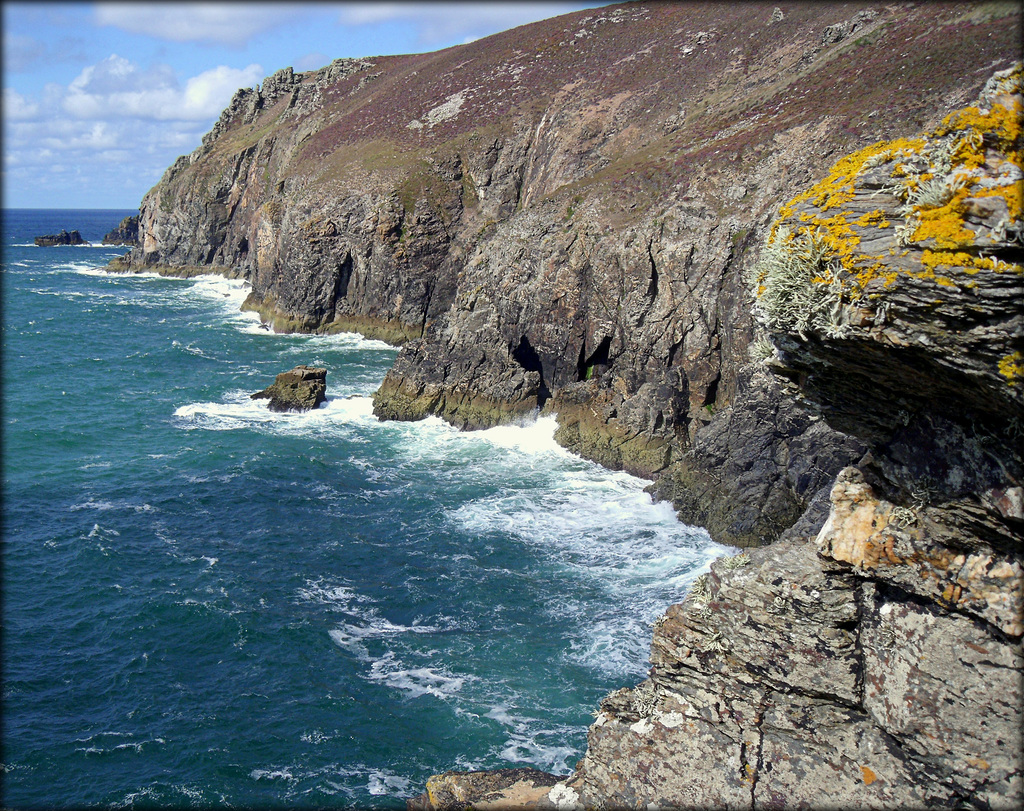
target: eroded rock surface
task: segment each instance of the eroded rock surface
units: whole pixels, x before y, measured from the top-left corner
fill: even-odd
[[[304,411],[317,408],[326,400],[326,368],[300,365],[289,371],[277,375],[273,384],[265,389],[251,395],[251,399],[269,399],[268,406],[272,411]]]
[[[792,398],[769,390],[747,372],[754,328],[744,277],[779,206],[820,177],[835,159],[879,138],[910,137],[975,96],[991,70],[1008,65],[1018,49],[1019,8],[1004,6],[797,4],[777,14],[768,6],[667,4],[609,6],[547,20],[440,53],[337,61],[317,71],[280,70],[256,89],[241,89],[197,150],[175,162],[141,203],[138,244],[111,269],[190,275],[214,271],[248,279],[253,291],[245,305],[277,331],[355,331],[405,346],[374,399],[378,416],[403,420],[437,414],[467,429],[512,421],[545,407],[559,413],[560,441],[603,464],[659,479],[658,494],[674,501],[684,521],[705,524],[718,540],[745,545],[771,542],[807,509],[820,522],[829,479],[858,458],[859,444]],[[785,429],[762,425],[772,411]]]
[[[118,225],[104,236],[101,244],[108,245],[120,245],[133,246],[138,243],[139,227],[139,219],[138,215],[132,215],[122,219]]]
[[[1024,517],[1020,509],[1024,457],[1019,430],[1023,391],[1013,366],[1021,348],[1024,268],[1019,264],[1021,66],[992,77],[976,105],[947,118],[936,131],[911,141],[876,145],[839,162],[825,179],[783,207],[761,261],[752,274],[762,321],[776,347],[766,366],[795,381],[821,414],[857,437],[868,449],[857,465],[843,468],[830,489],[827,520],[815,534],[799,522],[786,533],[789,539],[718,562],[655,624],[649,679],[608,697],[588,737],[588,754],[566,783],[579,794],[580,806],[717,808],[806,807],[907,808],[956,806],[1015,809],[1024,801],[1022,650],[1024,627]],[[927,199],[915,183],[901,205],[898,177],[948,190]],[[978,219],[976,197],[993,201]]]

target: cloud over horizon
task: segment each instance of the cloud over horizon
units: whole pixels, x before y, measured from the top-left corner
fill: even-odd
[[[218,116],[238,88],[259,83],[264,76],[261,65],[251,64],[241,70],[221,65],[189,78],[182,89],[171,66],[160,64],[145,70],[125,58],[113,54],[97,64],[86,67],[69,85],[62,101],[62,109],[73,117],[90,119],[120,117],[147,119],[159,121],[193,121],[206,120]]]
[[[127,58],[114,54],[84,68],[67,86],[49,82],[38,96],[23,95],[11,88],[4,88],[5,181],[36,186],[74,184],[143,183],[146,188],[157,181],[173,157],[191,151],[220,114],[238,88],[260,83],[265,70],[256,63],[240,69],[219,65],[180,81],[172,67],[158,62],[144,69]]]
[[[124,2],[100,2],[95,5],[95,19],[99,25],[115,27],[128,32],[174,42],[194,42],[240,48],[256,35],[269,31],[296,13],[294,4],[280,3],[195,2],[181,3]]]

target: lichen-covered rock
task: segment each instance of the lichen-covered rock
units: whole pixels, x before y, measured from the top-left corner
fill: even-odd
[[[574,794],[557,776],[534,769],[520,768],[472,772],[448,772],[428,778],[425,794],[407,801],[407,811],[458,811],[472,809],[480,811],[514,811],[536,809],[540,811],[555,811],[566,806],[565,798],[574,798]]]
[[[759,316],[782,350],[782,360],[794,373],[808,375],[803,388],[832,407],[832,424],[859,436],[881,437],[922,410],[960,419],[965,408],[974,414],[982,430],[1024,409],[1021,359],[1024,355],[1024,286],[1022,204],[1024,193],[1021,70],[1019,65],[992,77],[975,105],[955,111],[927,136],[874,143],[836,163],[827,177],[783,206],[753,273]],[[899,392],[895,398],[879,398],[864,410],[859,398],[845,396],[844,387],[879,386]]]
[[[569,782],[579,788],[581,806],[766,808],[828,806],[870,808],[967,806],[1009,810],[1024,804],[1024,654],[1024,564],[1020,390],[1004,359],[1021,344],[1020,268],[1015,224],[988,215],[1003,204],[983,208],[969,200],[999,198],[1011,213],[1019,206],[1021,135],[1001,109],[1020,115],[1020,66],[995,76],[982,93],[980,106],[952,115],[932,136],[870,147],[838,162],[824,180],[783,207],[754,276],[761,320],[777,347],[765,365],[797,385],[809,412],[854,435],[868,452],[834,479],[824,525],[798,521],[774,546],[719,560],[655,625],[649,679],[609,696],[588,736],[588,753]],[[890,184],[912,175],[913,183],[928,183],[928,173],[956,187],[929,203],[911,193],[901,206]],[[955,237],[937,237],[939,221],[954,222]],[[905,227],[898,238],[893,223],[901,216]]]
[[[277,375],[273,384],[265,389],[251,395],[251,399],[269,399],[268,407],[273,411],[304,411],[318,408],[326,399],[326,368],[300,365],[289,371]]]
[[[1024,496],[1021,456],[1020,165],[1016,72],[985,79],[1019,58],[1020,8],[1015,4],[791,4],[777,15],[766,7],[663,3],[603,7],[545,21],[439,53],[340,63],[312,72],[279,71],[258,90],[241,90],[199,149],[176,162],[142,202],[138,245],[115,268],[185,274],[216,270],[251,282],[247,306],[278,331],[356,330],[404,345],[373,402],[381,418],[416,419],[435,413],[464,428],[485,427],[548,409],[559,414],[559,441],[601,463],[658,478],[657,491],[724,542],[773,545],[720,563],[655,627],[650,678],[605,700],[578,770],[550,788],[513,779],[534,801],[562,807],[957,807],[1021,806],[1019,616]],[[472,774],[435,781],[434,806],[466,804]]]
[[[802,514],[819,521],[825,480],[851,461],[848,433],[799,416],[786,404],[786,434],[756,428],[752,415],[766,413],[757,388],[743,387],[753,324],[743,277],[780,202],[791,198],[867,138],[908,138],[976,95],[984,81],[976,65],[1006,66],[1017,52],[1016,9],[924,4],[853,10],[841,3],[795,6],[778,19],[771,9],[670,4],[610,6],[555,18],[436,54],[337,61],[317,71],[279,70],[258,89],[241,89],[198,149],[177,161],[141,202],[138,244],[111,269],[182,274],[217,271],[249,280],[253,292],[244,305],[275,331],[356,331],[405,346],[374,401],[380,417],[411,420],[435,413],[467,429],[520,419],[541,407],[557,411],[560,441],[603,464],[666,480],[660,490],[691,524],[705,516],[716,539],[743,544],[769,543]],[[892,73],[894,49],[902,53],[898,78]],[[893,105],[894,81],[907,87]]]
[[[858,468],[849,468],[841,473],[831,493],[832,511],[818,538],[821,554],[939,603],[978,616],[1013,638],[1024,634],[1024,572],[1019,549],[1013,551],[1015,537],[1011,527],[1003,527],[1004,543],[997,548],[977,534],[968,535],[949,525],[947,516],[956,509],[969,510],[970,505],[900,507],[877,497]],[[974,509],[972,518],[980,523],[986,519],[982,510]],[[994,516],[988,522],[993,533],[999,526]]]

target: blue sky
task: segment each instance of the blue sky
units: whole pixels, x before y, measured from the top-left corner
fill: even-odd
[[[336,58],[427,52],[465,42],[538,20],[605,3],[597,2],[536,2],[320,2],[316,3],[232,2],[119,2],[101,3],[3,2],[3,206],[14,208],[137,208],[145,192],[156,183],[168,165],[196,147],[239,87],[256,85],[278,69],[289,66],[299,71],[320,68]]]

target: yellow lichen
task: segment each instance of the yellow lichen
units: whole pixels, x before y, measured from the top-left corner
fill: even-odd
[[[967,279],[983,271],[1024,273],[1023,267],[983,253],[992,242],[1004,240],[1010,224],[1020,221],[1024,207],[1024,185],[1010,181],[1004,160],[1020,169],[1022,156],[1021,103],[1004,95],[988,109],[975,106],[953,112],[928,136],[877,142],[835,162],[825,178],[783,205],[771,229],[769,244],[774,242],[779,227],[786,222],[786,236],[812,242],[823,250],[817,272],[806,277],[810,287],[827,287],[844,302],[857,301],[872,282],[890,287],[903,275],[944,287],[976,287],[977,283]],[[880,208],[856,215],[845,206],[864,190],[856,186],[864,171],[885,165],[892,184],[886,189],[903,204],[894,224],[891,209]],[[891,234],[892,243],[882,242],[877,255],[858,250],[866,228]],[[892,261],[897,254],[902,258],[914,255],[920,263],[917,270]],[[1001,215],[1001,206],[982,202],[982,198],[1000,197],[1006,204],[1006,216]],[[986,175],[1005,185],[980,185],[979,180]],[[967,222],[968,216],[987,225],[981,230]],[[765,285],[759,284],[758,298],[765,293]]]
[[[995,146],[1008,151],[1014,149],[1017,145],[1022,133],[1021,119],[1022,111],[1020,101],[1014,100],[1011,109],[1002,104],[994,104],[990,110],[986,110],[972,106],[953,112],[946,116],[939,128],[933,133],[933,137],[941,137],[950,133],[960,131],[974,131],[980,133]]]
[[[1018,182],[1014,182],[1006,185],[987,188],[972,188],[970,196],[975,198],[998,197],[1002,198],[1007,204],[1009,220],[1020,221],[1024,212],[1024,185]]]
[[[877,209],[877,210],[866,213],[856,220],[855,224],[862,227],[873,227],[881,229],[888,228],[890,224],[883,209]]]
[[[968,274],[973,275],[982,270],[986,270],[999,273],[1009,270],[1019,275],[1024,274],[1024,270],[1021,266],[998,261],[998,259],[964,251],[924,249],[921,255],[921,263],[926,271],[933,271],[939,267],[958,269]]]
[[[999,373],[1007,380],[1007,384],[1012,387],[1019,385],[1024,377],[1024,354],[1019,350],[1005,356],[999,361],[998,366]]]
[[[921,242],[931,239],[935,241],[936,247],[947,249],[953,249],[974,246],[976,234],[964,226],[964,201],[970,192],[966,186],[956,190],[950,200],[944,205],[936,208],[916,210],[920,220],[911,238],[912,241]]]

